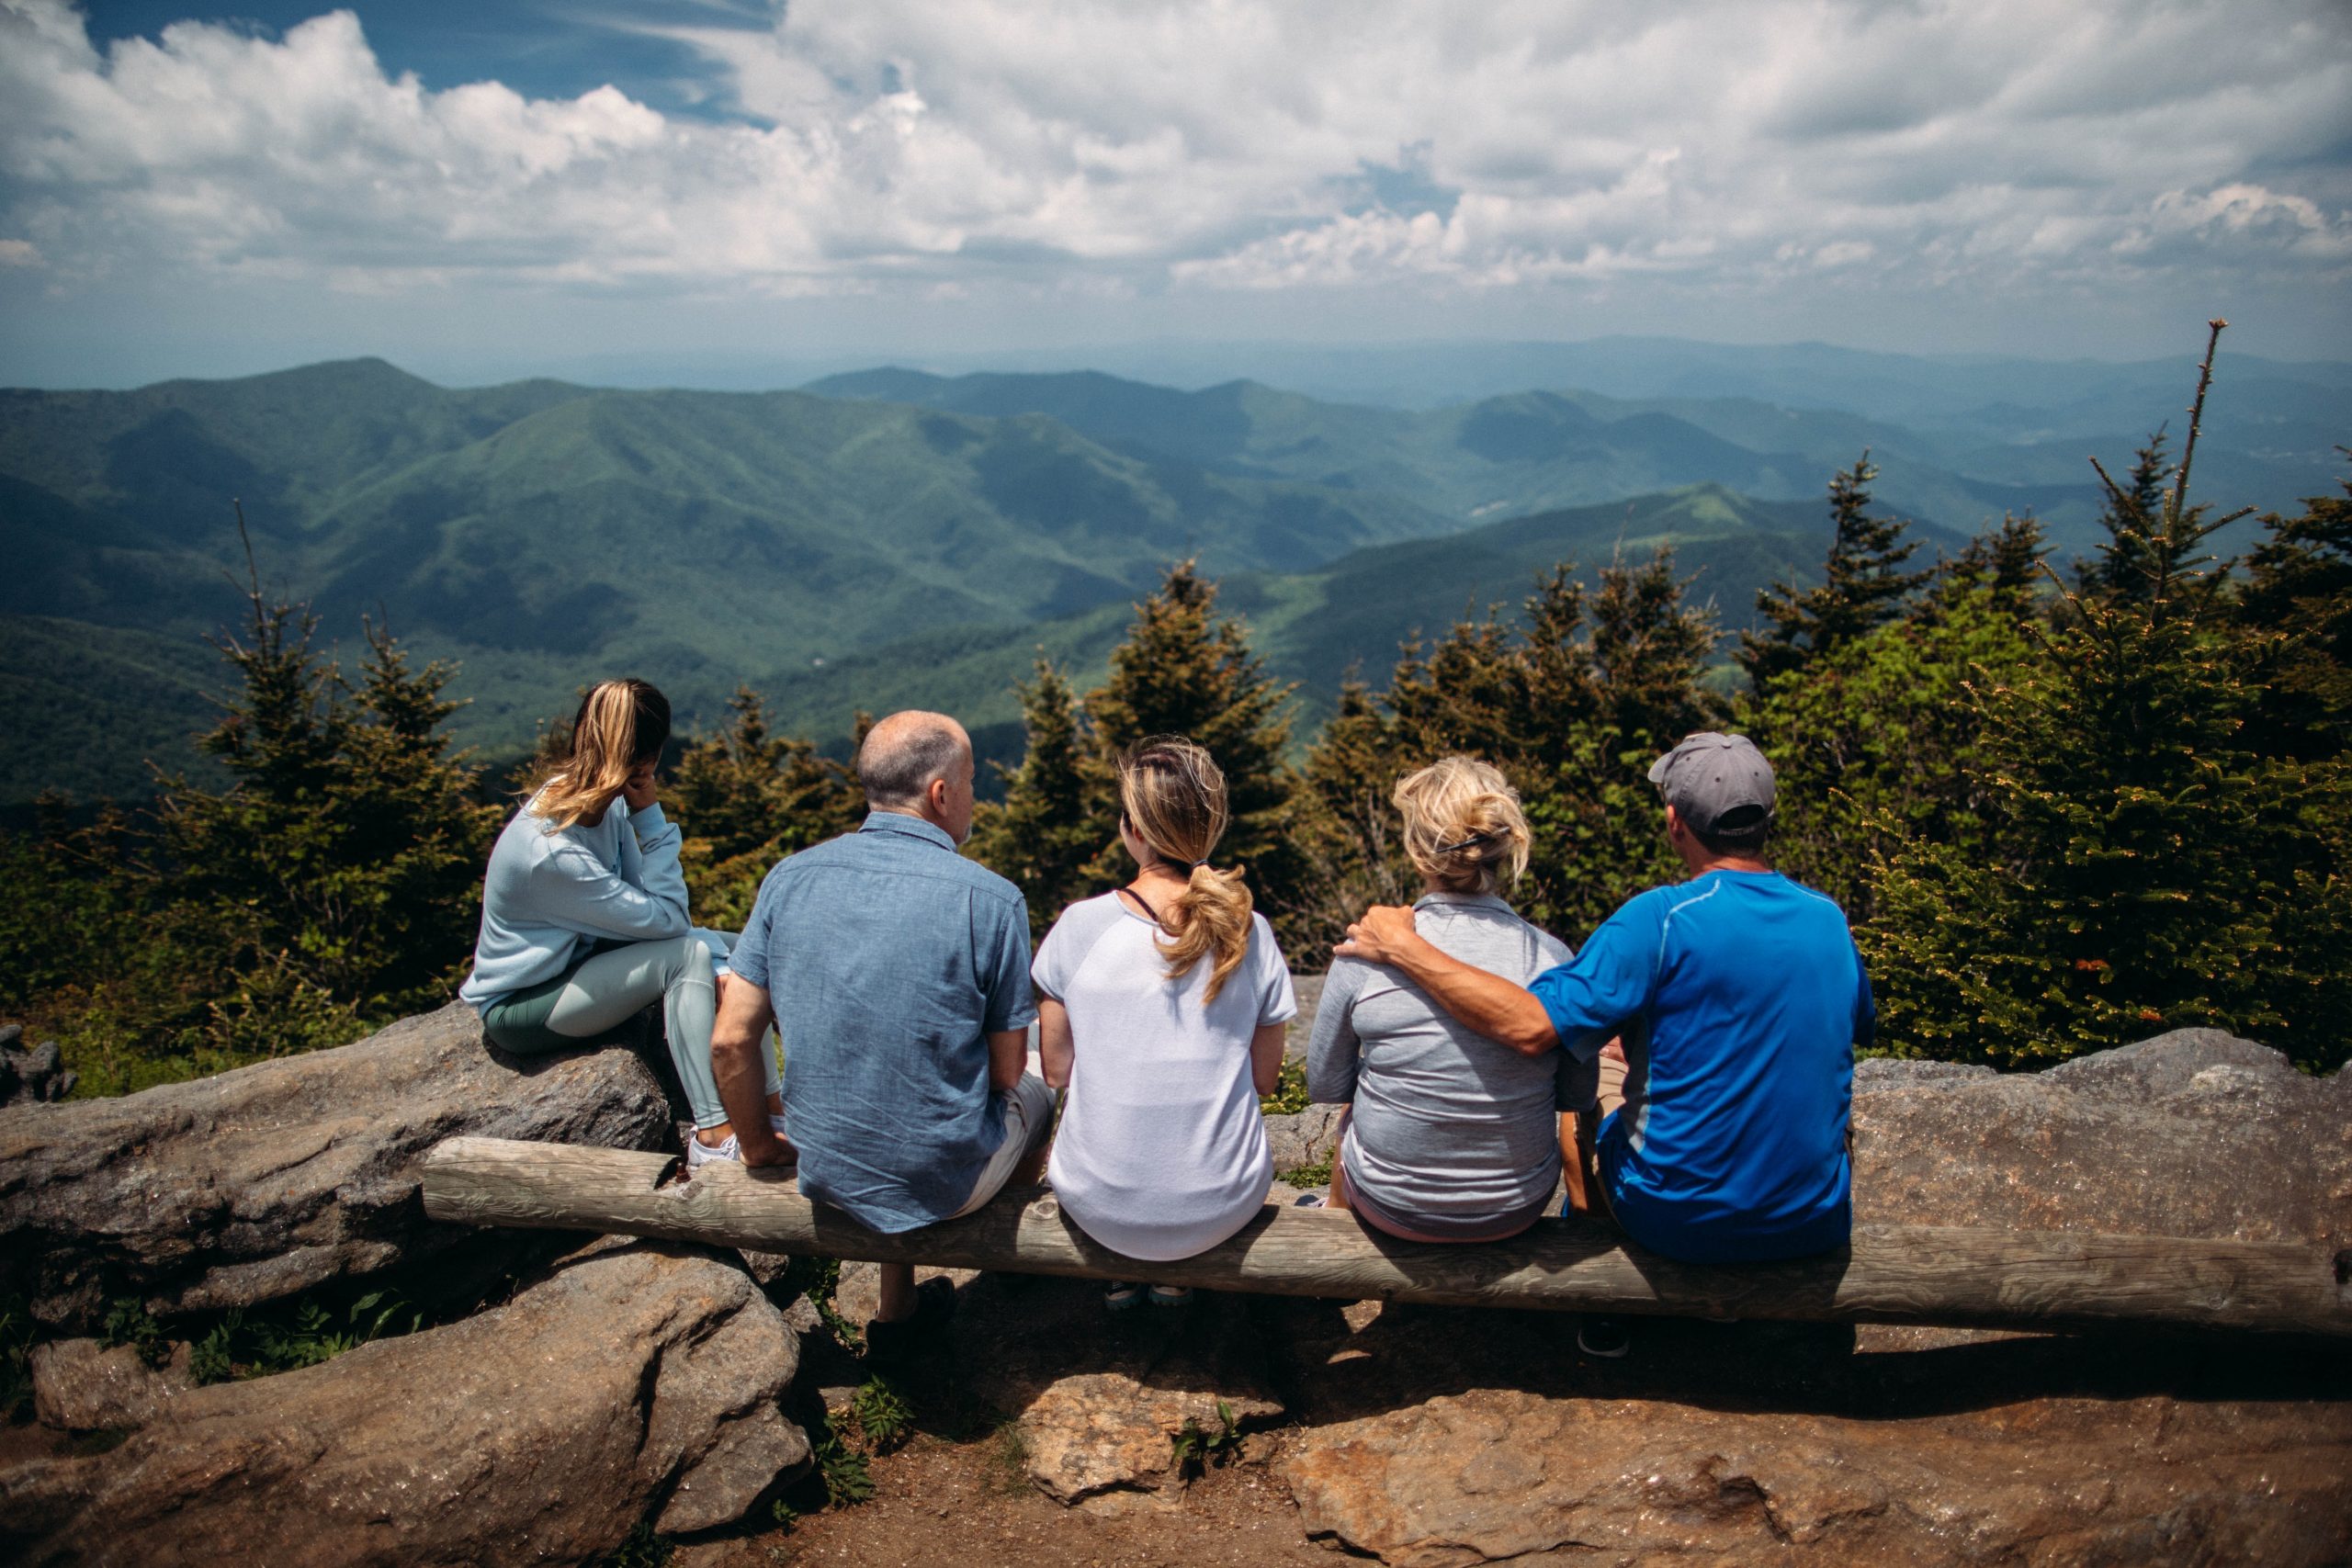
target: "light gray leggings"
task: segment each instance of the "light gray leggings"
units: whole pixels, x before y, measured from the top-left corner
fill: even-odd
[[[713,956],[732,951],[734,934],[697,929],[684,936],[636,942],[600,953],[582,962],[552,986],[533,988],[485,1018],[494,1039],[510,1050],[529,1050],[527,1036],[541,1030],[548,1036],[548,1048],[606,1033],[657,999],[662,1002],[669,1051],[697,1127],[706,1128],[729,1121],[714,1078],[710,1043],[717,1012]],[[775,1050],[763,1050],[766,1094],[779,1093],[780,1082]]]

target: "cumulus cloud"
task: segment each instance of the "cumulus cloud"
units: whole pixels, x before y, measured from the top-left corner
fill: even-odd
[[[384,68],[353,14],[334,11],[277,35],[191,21],[99,50],[64,0],[0,0],[0,265],[48,265],[84,278],[166,265],[389,291],[486,278],[589,289],[906,291],[921,299],[1001,287],[1100,291],[1408,288],[1465,291],[1645,279],[1741,290],[1828,276],[2006,288],[2202,267],[2339,279],[2352,257],[2352,22],[2337,0],[2044,4],[2041,0],[1706,0],[1676,8],[1551,0],[1436,8],[1405,0],[973,0],[948,9],[907,0],[792,0],[771,29],[664,29],[707,59],[729,117],[669,118],[611,85],[569,99],[527,98],[493,81],[435,90]]]

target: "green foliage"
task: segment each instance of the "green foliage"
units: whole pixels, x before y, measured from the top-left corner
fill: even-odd
[[[1312,1188],[1327,1186],[1333,1179],[1334,1156],[1328,1156],[1320,1161],[1277,1173],[1283,1179],[1298,1188]]]
[[[1103,846],[1090,868],[1091,886],[1126,881],[1130,870],[1115,840],[1116,803],[1110,764],[1125,747],[1153,735],[1187,736],[1210,751],[1226,776],[1231,822],[1215,857],[1218,864],[1246,866],[1261,897],[1287,884],[1294,863],[1285,836],[1294,782],[1283,757],[1290,739],[1286,706],[1292,689],[1268,676],[1240,620],[1216,615],[1216,586],[1186,559],[1170,568],[1159,589],[1139,604],[1125,641],[1112,652],[1110,679],[1085,698],[1085,712],[1099,760],[1097,805],[1090,827]]]
[[[1305,1066],[1299,1059],[1286,1055],[1280,1066],[1275,1091],[1260,1098],[1260,1108],[1263,1115],[1294,1114],[1304,1111],[1309,1103]]]
[[[796,1294],[805,1294],[828,1330],[843,1348],[854,1353],[862,1348],[863,1334],[840,1313],[836,1302],[842,1267],[840,1258],[809,1255],[796,1255],[789,1263],[784,1287],[786,1301]]]
[[[2026,626],[2037,611],[2027,573],[2040,562],[2039,531],[2031,520],[2014,519],[1939,571],[1933,589],[1904,616],[1843,643],[1804,667],[1778,676],[1743,705],[1739,726],[1764,747],[1778,774],[1779,798],[1773,855],[1781,869],[1835,897],[1856,923],[1867,922],[1875,909],[1874,864],[1901,835],[1945,843],[1970,859],[1990,854],[1984,812],[1980,709],[1970,698],[1970,685],[2009,681],[2039,651]]]
[[[2075,564],[2078,591],[2087,597],[2109,598],[2144,587],[2147,571],[2159,564],[2154,558],[2161,553],[2154,537],[2160,530],[2167,476],[2165,427],[2160,425],[2137,452],[2124,485],[2109,483],[2097,521],[2104,535],[2097,558]],[[2176,574],[2182,562],[2170,558],[2162,563],[2163,570]]]
[[[0,868],[17,874],[26,912],[0,918],[0,993],[8,1007],[55,1027],[89,1094],[120,1091],[355,1038],[372,1024],[439,1004],[454,987],[478,916],[481,867],[500,813],[475,801],[476,769],[448,753],[442,731],[458,705],[443,695],[453,671],[437,663],[415,671],[389,632],[366,625],[367,654],[356,683],[313,650],[314,617],[262,592],[256,572],[249,580],[243,632],[215,643],[239,680],[202,745],[231,782],[214,790],[182,775],[163,777],[153,814],[136,820],[108,809],[78,827],[62,801],[48,802],[33,835],[0,843]]]
[[[903,1444],[913,1432],[914,1411],[891,1383],[880,1376],[871,1376],[853,1394],[849,1412],[861,1436],[876,1453],[887,1454]]]
[[[866,815],[863,796],[849,766],[820,755],[809,740],[774,734],[763,696],[747,686],[739,688],[729,705],[735,717],[726,730],[689,744],[679,760],[668,793],[684,835],[681,860],[696,920],[715,929],[740,930],[747,919],[760,884],[777,861],[802,849],[854,829]],[[872,720],[861,713],[855,726],[859,741]]]
[[[1002,804],[986,803],[978,814],[969,851],[974,857],[1011,880],[1026,894],[1034,939],[1041,939],[1063,908],[1090,891],[1089,865],[1105,851],[1100,810],[1110,791],[1110,784],[1068,677],[1042,655],[1035,663],[1034,683],[1018,687],[1027,740],[1020,766],[1003,771],[1007,787]]]
[[[1662,547],[1639,566],[1612,561],[1589,596],[1564,563],[1540,579],[1517,625],[1495,614],[1459,624],[1431,649],[1408,642],[1385,692],[1375,696],[1353,687],[1306,765],[1301,842],[1316,874],[1303,905],[1301,942],[1325,942],[1370,901],[1399,901],[1420,889],[1400,846],[1391,791],[1403,775],[1450,753],[1464,752],[1494,763],[1518,789],[1534,837],[1528,872],[1514,898],[1531,920],[1579,940],[1630,894],[1675,875],[1645,772],[1655,756],[1690,731],[1713,723],[1720,707],[1700,682],[1714,637],[1711,612],[1687,604],[1670,548]]]
[[[1865,451],[1851,468],[1834,475],[1828,489],[1835,530],[1822,585],[1804,591],[1781,581],[1758,596],[1756,606],[1769,626],[1761,633],[1742,633],[1739,659],[1754,687],[1763,690],[1775,678],[1804,668],[1894,616],[1929,574],[1899,570],[1917,545],[1902,541],[1904,522],[1870,515],[1871,485],[1879,472]]]
[[[2220,574],[2184,564],[2213,527],[2185,499],[2211,364],[2210,345],[2191,425],[2159,516],[2146,519],[2129,492],[2110,483],[2122,553],[2139,575],[2112,573],[2113,592],[2072,592],[2035,660],[1971,693],[1981,730],[1984,844],[1977,849],[1901,832],[1878,863],[1879,918],[1860,937],[1881,987],[1883,1032],[1898,1049],[2009,1066],[2056,1060],[2192,1024],[2220,1027],[2275,1043],[2309,1068],[2342,1062],[2352,1021],[2352,965],[2339,934],[2352,919],[2352,779],[2344,763],[2269,753],[2248,740],[2296,639],[2283,632],[2239,625],[2228,612]]]
[[[2250,739],[2259,749],[2315,760],[2341,756],[2352,731],[2352,481],[2344,481],[2336,495],[2309,498],[2299,515],[2267,514],[2260,520],[2266,536],[2246,558],[2247,577],[2234,605],[2234,618],[2248,633],[2275,632],[2284,638],[2268,701]],[[2352,448],[2338,448],[2351,459]]]
[[[171,1341],[140,1299],[126,1296],[111,1303],[101,1330],[100,1342],[107,1348],[132,1346],[140,1360],[148,1367],[161,1369],[171,1359]]]
[[[251,1314],[240,1307],[224,1313],[191,1342],[190,1372],[198,1385],[266,1376],[317,1365],[362,1345],[412,1333],[425,1325],[424,1314],[394,1293],[381,1290],[363,1294],[339,1310],[320,1293],[299,1295]],[[123,1334],[135,1337],[140,1331],[136,1316],[125,1314]],[[166,1339],[156,1353],[167,1361],[171,1349]],[[118,1303],[118,1311],[137,1306],[135,1303]]]
[[[1206,1466],[1223,1464],[1238,1456],[1243,1441],[1230,1404],[1220,1397],[1214,1403],[1219,1428],[1213,1434],[1203,1427],[1196,1417],[1187,1416],[1181,1429],[1171,1439],[1171,1461],[1181,1476],[1195,1476]]]
[[[843,1443],[840,1436],[828,1428],[812,1446],[812,1456],[830,1506],[837,1507],[854,1506],[871,1499],[876,1490],[866,1455]]]
[[[235,1342],[243,1323],[243,1309],[232,1309],[199,1339],[193,1343],[190,1370],[194,1381],[200,1386],[230,1381],[236,1376]]]

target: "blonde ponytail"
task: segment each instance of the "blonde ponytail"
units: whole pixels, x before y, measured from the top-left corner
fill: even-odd
[[[538,782],[527,808],[555,829],[567,829],[584,819],[599,817],[621,793],[630,773],[642,763],[658,757],[670,734],[670,705],[658,690],[644,681],[626,678],[601,682],[584,695],[574,719],[568,750]]]
[[[1193,867],[1188,886],[1175,905],[1182,919],[1173,940],[1157,945],[1169,963],[1171,981],[1188,973],[1204,955],[1215,955],[1204,999],[1214,1003],[1227,980],[1245,958],[1250,935],[1253,899],[1240,871],[1219,872],[1204,863]]]
[[[1182,978],[1205,956],[1213,961],[1204,999],[1213,1003],[1246,955],[1251,932],[1252,898],[1240,871],[1220,872],[1205,863],[1229,820],[1225,777],[1206,750],[1186,738],[1164,736],[1139,741],[1121,755],[1117,767],[1123,811],[1136,837],[1176,869],[1189,868],[1189,884],[1173,907],[1175,921],[1170,940],[1156,945],[1169,964],[1169,979]]]

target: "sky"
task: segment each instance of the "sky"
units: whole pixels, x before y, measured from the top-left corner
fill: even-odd
[[[1687,0],[1672,5],[1592,0],[406,0],[334,10],[254,0],[218,12],[200,0],[0,0],[0,385],[119,386],[374,354],[447,382],[627,365],[787,367],[1046,351],[1083,365],[1090,346],[1152,342],[1571,341],[1618,334],[2127,360],[2176,352],[2224,314],[2235,350],[2288,358],[2352,358],[2352,6],[2344,0]]]

